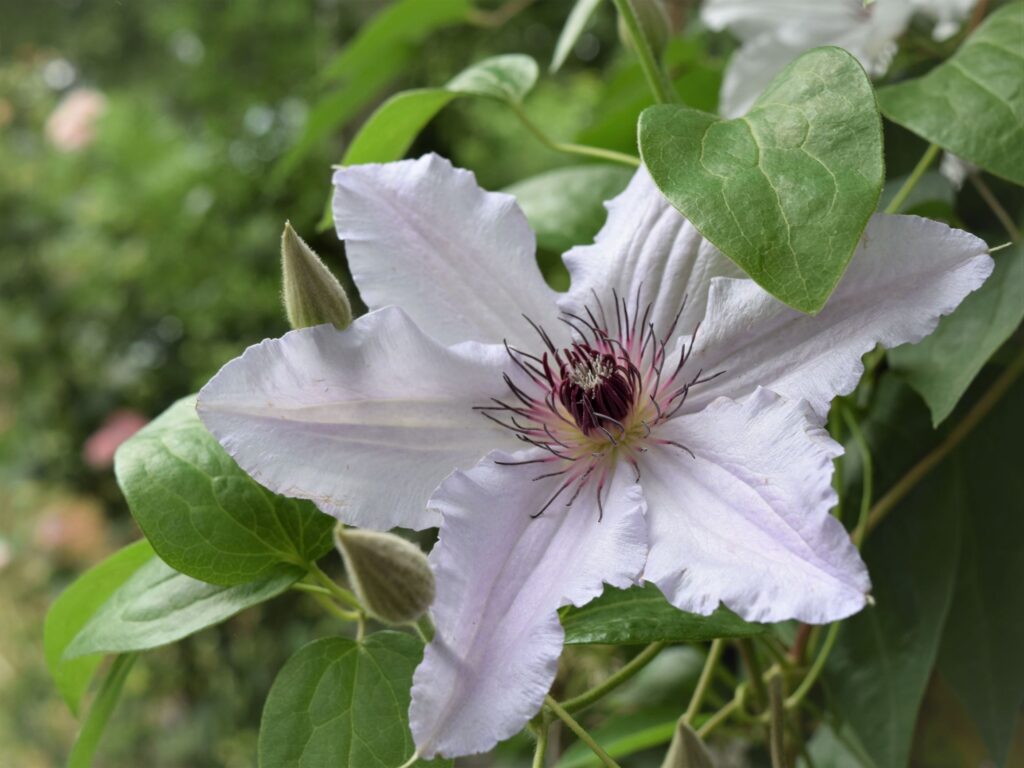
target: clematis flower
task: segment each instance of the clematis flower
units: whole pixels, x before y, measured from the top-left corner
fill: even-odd
[[[534,236],[511,196],[481,191],[472,175],[431,154],[417,160],[340,169],[335,175],[334,217],[356,282],[371,311],[343,331],[321,325],[262,342],[227,364],[199,394],[198,407],[204,423],[245,470],[275,492],[307,498],[346,523],[373,528],[440,526],[440,538],[429,558],[436,577],[435,634],[414,677],[410,721],[419,754],[455,756],[483,751],[517,732],[538,711],[555,675],[564,638],[556,610],[588,602],[604,588],[652,581],[678,609],[705,614],[724,604],[747,620],[829,622],[861,610],[871,586],[864,566],[842,525],[833,516],[832,461],[842,450],[821,427],[831,399],[857,385],[865,351],[921,339],[989,275],[993,264],[981,239],[917,217],[875,216],[831,302],[814,318],[789,309],[748,279],[667,203],[643,168],[609,207],[608,221],[594,243],[565,254],[573,285],[565,295],[550,290],[536,265]]]
[[[954,35],[976,0],[877,0],[867,5],[861,0],[705,0],[701,13],[704,23],[713,30],[730,29],[743,43],[733,55],[727,67],[720,95],[720,111],[726,118],[744,114],[777,74],[802,53],[820,45],[834,45],[846,49],[860,61],[870,76],[884,75],[897,49],[896,41],[906,29],[914,13],[919,12],[937,21],[932,34],[938,40]]]

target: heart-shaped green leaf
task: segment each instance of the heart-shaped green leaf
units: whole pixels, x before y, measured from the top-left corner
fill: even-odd
[[[259,765],[263,768],[299,768],[303,766],[335,766],[339,768],[392,768],[405,764],[415,751],[407,720],[413,671],[423,656],[423,644],[411,635],[394,632],[378,632],[360,642],[340,637],[322,638],[303,647],[282,667],[271,688],[262,715],[259,738]],[[451,766],[451,761],[416,761],[415,766]]]
[[[722,607],[709,617],[678,610],[668,602],[654,584],[624,590],[607,588],[602,596],[581,608],[570,608],[561,617],[567,644],[644,644],[657,641],[678,642],[699,642],[722,637],[741,637],[757,635],[765,631],[765,626],[746,622]]]
[[[179,401],[121,446],[115,457],[115,473],[134,517],[159,556],[176,570],[203,581],[228,585],[250,582],[316,560],[331,549],[334,519],[318,511],[311,502],[277,496],[258,484],[237,465],[199,421],[192,397]]]
[[[871,85],[860,64],[848,53],[832,46],[807,51],[776,78],[746,116],[728,121],[685,106],[661,105],[644,110],[639,121],[639,152],[657,185],[670,201],[709,240],[747,272],[765,290],[796,309],[813,314],[822,308],[843,274],[880,195],[884,178],[881,125]]]
[[[885,116],[934,143],[999,176],[1024,186],[1024,33],[1024,3],[1016,2],[997,10],[979,27],[951,58],[922,77],[880,89],[877,96]]]

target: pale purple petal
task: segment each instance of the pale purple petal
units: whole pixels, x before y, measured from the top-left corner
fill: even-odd
[[[629,466],[621,466],[604,487],[603,519],[599,520],[594,486],[586,488],[568,509],[561,497],[534,520],[529,516],[543,508],[563,478],[531,479],[552,470],[546,463],[504,467],[493,461],[531,460],[549,456],[537,449],[512,455],[494,453],[470,471],[455,473],[444,482],[430,502],[443,516],[439,541],[429,557],[437,579],[437,595],[432,612],[437,632],[414,676],[410,721],[415,741],[422,756],[454,756],[482,752],[518,732],[539,709],[553,681],[564,637],[556,609],[569,603],[581,606],[601,593],[602,582],[623,588],[634,583],[643,567],[647,551],[642,496]]]
[[[290,332],[280,339],[262,341],[225,366],[200,392],[197,407],[203,422],[244,470],[269,489],[285,495],[313,500],[322,510],[350,524],[379,530],[399,526],[419,529],[439,524],[439,516],[425,507],[430,494],[455,466],[468,467],[509,438],[506,433],[471,408],[503,392],[502,371],[509,361],[503,347],[464,343],[448,349],[426,336],[400,309],[388,308],[360,317],[344,332],[327,325]]]
[[[615,301],[613,294],[627,301],[631,313],[639,295],[640,314],[650,303],[652,312],[649,318],[659,335],[665,335],[686,299],[686,307],[678,322],[676,333],[689,332],[704,314],[709,281],[716,276],[742,276],[743,272],[698,233],[691,223],[672,207],[655,185],[646,169],[640,168],[624,192],[607,204],[609,218],[592,245],[574,247],[563,257],[571,275],[571,289],[558,302],[562,310],[585,318],[587,307],[601,320],[598,310],[599,302],[613,324]]]
[[[864,369],[860,358],[877,344],[887,347],[918,341],[933,331],[940,317],[953,311],[969,293],[979,288],[991,272],[993,264],[983,240],[940,223],[914,216],[874,215],[847,271],[825,308],[816,316],[808,316],[787,307],[749,280],[716,279],[711,287],[707,316],[698,334],[695,353],[687,366],[710,373],[724,371],[714,382],[693,388],[685,409],[697,411],[719,395],[739,399],[761,385],[793,399],[806,399],[819,416],[824,416],[833,397],[853,391]]]
[[[535,259],[535,236],[512,196],[481,190],[471,172],[454,168],[448,161],[432,153],[416,160],[345,167],[335,172],[334,219],[339,237],[344,240],[349,266],[364,302],[372,309],[390,305],[401,306],[425,332],[446,345],[467,340],[490,343],[535,340],[523,314],[555,331],[555,292],[546,285]]]
[[[720,398],[702,412],[681,416],[660,427],[655,437],[687,446],[695,459],[673,444],[653,447],[641,460],[641,483],[646,501],[651,549],[643,578],[656,584],[674,605],[688,611],[709,615],[721,602],[747,620],[769,622],[793,619],[819,624],[843,618],[863,608],[870,585],[864,564],[841,524],[828,513],[837,500],[831,484],[833,458],[842,450],[825,432],[808,421],[804,407],[761,388],[742,403]]]

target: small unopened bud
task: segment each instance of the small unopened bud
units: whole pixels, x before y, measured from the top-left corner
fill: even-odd
[[[355,592],[371,616],[387,624],[406,624],[414,621],[425,613],[434,599],[435,591],[434,579],[426,557],[418,547],[397,535],[389,533],[347,528],[339,524],[335,531],[335,542],[344,559]]]
[[[663,762],[661,768],[714,768],[711,756],[700,738],[689,725],[679,722]]]
[[[655,56],[660,57],[668,43],[671,36],[671,23],[664,6],[662,0],[626,0],[631,3],[641,31]],[[617,27],[620,40],[627,49],[633,50],[633,39],[620,14]]]
[[[343,329],[351,323],[352,317],[351,305],[342,286],[317,255],[297,234],[287,221],[282,236],[282,260],[283,300],[287,316],[292,328],[297,329],[327,323]]]

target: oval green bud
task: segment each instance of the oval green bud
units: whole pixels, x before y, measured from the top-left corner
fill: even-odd
[[[626,0],[631,3],[641,31],[655,56],[660,57],[668,43],[671,36],[671,24],[662,0]],[[627,49],[633,50],[633,40],[620,14],[618,18],[617,27],[620,40]]]
[[[414,621],[425,613],[434,599],[435,591],[434,578],[425,555],[417,546],[395,534],[357,529],[349,529],[339,524],[335,530],[335,543],[343,558],[355,592],[371,616],[387,624],[406,624]]]
[[[329,323],[340,329],[347,327],[352,321],[351,305],[343,287],[317,255],[297,234],[287,221],[282,236],[282,261],[283,301],[288,319],[293,329]]]
[[[714,768],[711,756],[700,738],[689,725],[679,722],[663,762],[661,768]]]

